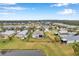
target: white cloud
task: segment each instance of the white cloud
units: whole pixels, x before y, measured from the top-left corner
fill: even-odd
[[[50,5],[50,7],[54,7],[55,6],[59,7],[63,6],[67,6],[71,4],[79,4],[77,3],[58,3]]]
[[[58,14],[68,15],[72,14],[71,15],[76,13],[76,11],[72,9],[65,9],[62,11],[58,12]]]
[[[51,7],[58,6],[56,7],[66,6],[70,4],[68,3],[55,3],[57,4],[53,4],[49,6]]]
[[[57,3],[59,4],[55,4],[54,6],[58,6],[58,7],[62,6],[66,6],[70,4],[68,3]]]
[[[17,7],[2,7],[3,9],[10,10],[24,10],[29,8]]]
[[[9,14],[16,14],[13,12],[0,12],[0,14],[6,15]]]
[[[17,3],[1,3],[4,4],[15,5]]]
[[[1,9],[6,10],[34,10],[36,9],[32,7],[32,8],[27,7],[15,6],[7,6],[10,5],[15,5],[17,3],[0,3],[0,5],[3,5],[1,6],[0,7]],[[3,6],[4,4],[4,8]]]
[[[1,8],[5,10],[35,10],[35,8],[31,8],[25,7],[27,8],[23,7],[18,6],[14,7],[0,7]]]
[[[17,3],[0,3],[0,5],[15,5]]]

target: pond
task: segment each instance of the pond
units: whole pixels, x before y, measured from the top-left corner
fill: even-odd
[[[0,56],[45,56],[45,55],[42,51],[38,50],[3,50],[1,51],[0,52]]]

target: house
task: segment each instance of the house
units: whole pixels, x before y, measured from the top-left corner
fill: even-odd
[[[5,35],[10,37],[14,35],[16,32],[12,30],[8,30],[4,32],[1,32],[2,35]]]
[[[3,29],[6,30],[14,30],[15,28],[15,26],[11,25],[7,25],[9,26],[3,26]]]
[[[45,30],[43,26],[41,25],[42,26],[38,25],[40,26],[36,26],[36,30],[44,31]]]
[[[27,38],[28,34],[28,30],[24,30],[19,32],[16,34],[16,38],[17,37],[23,40],[23,39]]]
[[[32,35],[33,38],[39,38],[37,39],[44,38],[44,34],[43,31],[36,30]]]
[[[62,23],[54,23],[52,24],[61,28],[65,28],[69,25]]]
[[[61,28],[58,34],[59,34],[60,37],[64,37],[70,34],[68,32],[66,29],[62,28]]]
[[[68,43],[70,43],[79,42],[79,35],[75,36],[71,35],[69,35],[65,37],[60,40],[67,42]],[[65,40],[64,41],[64,39],[65,39]]]
[[[6,30],[23,30],[29,28],[29,26],[25,26],[19,25],[20,26],[16,25],[17,26],[11,25],[7,25],[9,26],[3,26],[3,29]]]
[[[29,26],[25,26],[25,29],[29,29],[31,27]]]
[[[0,32],[0,39],[3,40],[11,40],[11,37],[15,35],[16,32],[14,31],[6,31],[4,32]]]
[[[60,32],[59,30],[59,35],[61,39],[61,43],[73,43],[76,42],[74,41],[79,42],[79,35],[74,35],[77,33],[75,32],[69,32],[66,30],[61,30]]]

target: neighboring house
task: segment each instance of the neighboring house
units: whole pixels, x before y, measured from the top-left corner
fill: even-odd
[[[61,39],[61,42],[64,43],[73,43],[76,42],[74,41],[79,42],[79,35],[74,35],[77,33],[75,32],[69,32],[66,30],[61,30],[60,32],[59,30],[59,35]]]
[[[59,35],[60,37],[64,37],[70,34],[68,32],[67,30],[62,28],[61,30],[60,28]]]
[[[67,33],[68,32],[66,28],[60,28],[59,31],[61,33]]]
[[[44,30],[43,26],[40,26],[40,25],[36,27],[36,30],[44,31],[45,29]]]
[[[22,26],[18,25],[20,26],[16,25],[18,26],[11,25],[7,25],[9,26],[3,26],[3,29],[6,30],[23,30],[29,28],[29,26]]]
[[[31,27],[29,26],[23,26],[27,29]]]
[[[43,31],[36,30],[32,35],[33,38],[39,38],[37,39],[44,38],[44,34]]]
[[[61,28],[63,28],[61,27],[65,28],[69,25],[61,23],[53,23],[53,25],[58,26]]]
[[[7,39],[8,41],[10,38],[11,37],[14,35],[15,35],[16,32],[14,31],[12,31],[8,30],[10,31],[0,32],[0,39],[5,40]]]
[[[68,31],[71,32],[76,31],[78,28],[78,26],[71,26],[71,25],[67,27]]]
[[[10,37],[14,35],[16,32],[12,30],[8,30],[4,32],[1,32],[2,35],[5,35]]]
[[[69,35],[69,33],[59,33],[59,36],[62,38]]]
[[[15,28],[15,26],[9,25],[7,26],[3,26],[3,29],[6,30],[14,30]]]
[[[69,43],[79,42],[79,35],[75,36],[71,35],[69,35],[61,39],[62,40],[64,41],[64,38],[66,42]]]
[[[23,40],[23,39],[27,38],[28,34],[28,30],[24,30],[19,32],[16,34],[16,38],[17,37]]]

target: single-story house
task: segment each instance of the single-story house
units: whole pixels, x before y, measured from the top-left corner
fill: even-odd
[[[33,38],[39,38],[37,39],[44,38],[44,34],[43,31],[36,30],[32,35]]]
[[[18,25],[20,26],[16,25],[18,26],[11,25],[7,25],[9,26],[3,26],[3,29],[6,30],[23,30],[29,28],[29,26],[24,26]]]
[[[5,35],[10,37],[14,35],[16,32],[13,30],[8,30],[4,32],[1,32],[2,35]]]
[[[36,30],[44,31],[45,30],[44,27],[39,25],[40,26],[36,26]]]
[[[28,30],[24,30],[19,32],[16,34],[16,38],[17,37],[21,39],[25,39],[28,35]]]
[[[59,33],[68,33],[67,29],[65,28],[60,28],[59,31]]]
[[[68,31],[64,29],[60,29],[59,33],[58,33],[60,37],[64,37],[68,35],[69,35]]]
[[[6,26],[3,26],[3,29],[6,30],[14,30],[16,26],[10,25]]]
[[[66,36],[62,38],[61,39],[61,40],[66,42],[69,43],[79,42],[79,35],[75,36],[71,35],[67,35],[69,36]]]
[[[11,36],[12,38],[13,34],[14,36],[16,32],[14,31],[6,31],[4,32],[0,32],[0,39],[4,40],[8,39],[6,40],[10,39]]]
[[[74,34],[76,33],[74,32],[69,32],[65,31],[61,31],[60,30],[59,35],[61,39],[61,42],[64,43],[74,43],[74,41],[79,42],[79,36]]]
[[[61,38],[72,35],[73,37],[76,33],[77,32],[72,32],[62,31],[58,33]]]

